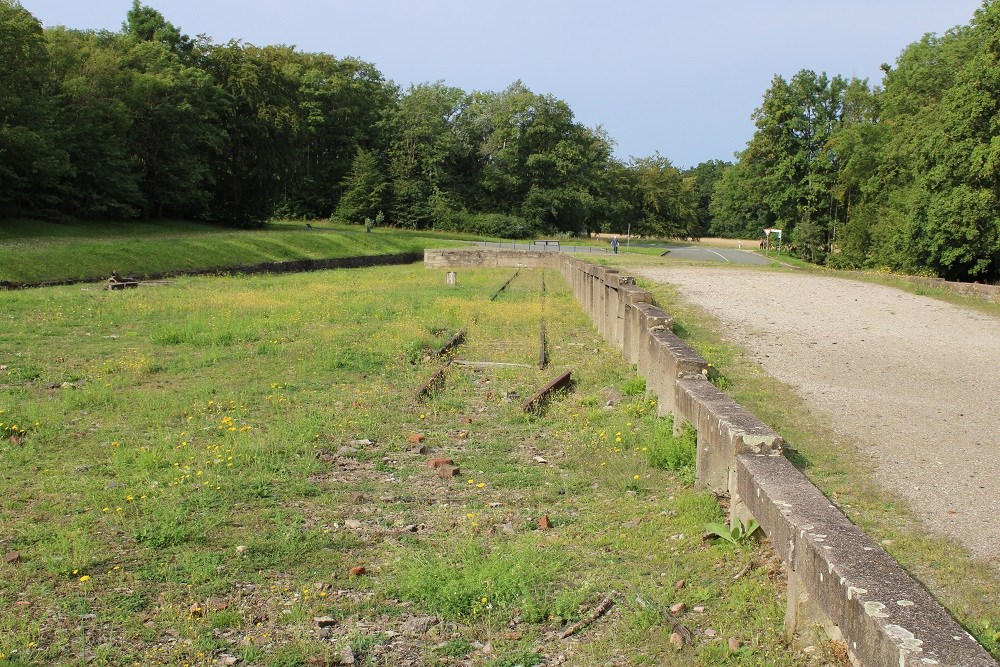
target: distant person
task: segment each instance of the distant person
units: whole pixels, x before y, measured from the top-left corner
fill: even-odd
[[[617,236],[614,236],[611,243],[612,250],[614,254],[618,254],[619,246],[619,242]]]

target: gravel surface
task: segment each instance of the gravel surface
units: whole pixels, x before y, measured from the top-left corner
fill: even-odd
[[[996,530],[1000,507],[1000,459],[997,455],[1000,384],[1000,319],[887,287],[838,278],[723,268],[674,267],[636,271],[653,281],[675,284],[686,299],[710,312],[725,325],[726,339],[747,349],[771,375],[795,387],[812,408],[828,416],[838,433],[853,440],[875,461],[877,478],[882,485],[904,496],[929,529],[962,542],[974,556],[990,560],[1000,554],[1000,531]]]

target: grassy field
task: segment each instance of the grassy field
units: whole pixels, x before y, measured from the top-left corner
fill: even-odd
[[[547,271],[544,301],[539,271],[523,271],[494,303],[488,297],[511,275],[509,270],[460,271],[458,287],[445,287],[443,272],[408,266],[276,276],[179,278],[170,285],[118,292],[75,286],[0,293],[0,556],[0,665],[336,665],[351,655],[357,665],[821,665],[827,646],[805,655],[788,649],[782,639],[781,573],[766,544],[702,540],[705,525],[724,516],[714,497],[691,487],[691,438],[674,439],[631,369],[598,338],[559,276]],[[468,333],[461,357],[511,366],[451,366],[443,389],[423,403],[413,393],[442,362],[425,356],[460,328]],[[555,397],[542,416],[525,416],[520,402],[563,369],[573,369],[574,388]],[[537,371],[539,319],[546,317],[552,367]],[[566,638],[559,638],[609,598],[614,604],[606,614]],[[461,471],[443,478],[427,462],[450,457]],[[680,651],[670,642],[673,632],[685,642]]]
[[[828,497],[908,570],[996,657],[1000,660],[1000,583],[995,572],[971,559],[956,543],[927,534],[902,499],[882,489],[873,475],[874,465],[858,452],[857,445],[836,434],[830,422],[808,408],[794,388],[771,377],[755,364],[747,351],[726,341],[720,333],[724,328],[712,315],[686,302],[672,286],[643,282],[643,286],[652,291],[656,302],[676,319],[676,332],[718,369],[726,392],[782,435],[789,447],[789,458]],[[817,272],[838,277],[875,282],[1000,316],[1000,305],[911,282],[902,277],[882,274],[864,274],[815,268]],[[612,261],[626,273],[631,266],[671,260],[621,256]]]

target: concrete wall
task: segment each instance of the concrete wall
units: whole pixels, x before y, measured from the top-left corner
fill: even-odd
[[[845,517],[784,457],[781,437],[708,381],[706,360],[672,333],[670,316],[652,304],[652,294],[635,286],[635,280],[614,270],[568,256],[535,252],[427,251],[424,264],[437,268],[465,267],[532,266],[559,269],[601,335],[622,349],[624,356],[647,381],[647,389],[658,397],[660,414],[673,413],[676,424],[691,423],[697,431],[697,484],[730,497],[733,516],[756,519],[790,570],[786,627],[790,636],[819,625],[834,638],[843,640],[856,663],[866,666],[902,667],[935,665],[998,666],[988,653],[915,581],[886,552]]]

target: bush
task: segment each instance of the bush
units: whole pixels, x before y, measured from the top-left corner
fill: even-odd
[[[459,231],[484,236],[523,239],[537,237],[542,230],[527,220],[518,216],[492,213],[482,213],[476,214],[452,212],[451,215],[437,217],[435,221],[435,228],[440,230]]]

